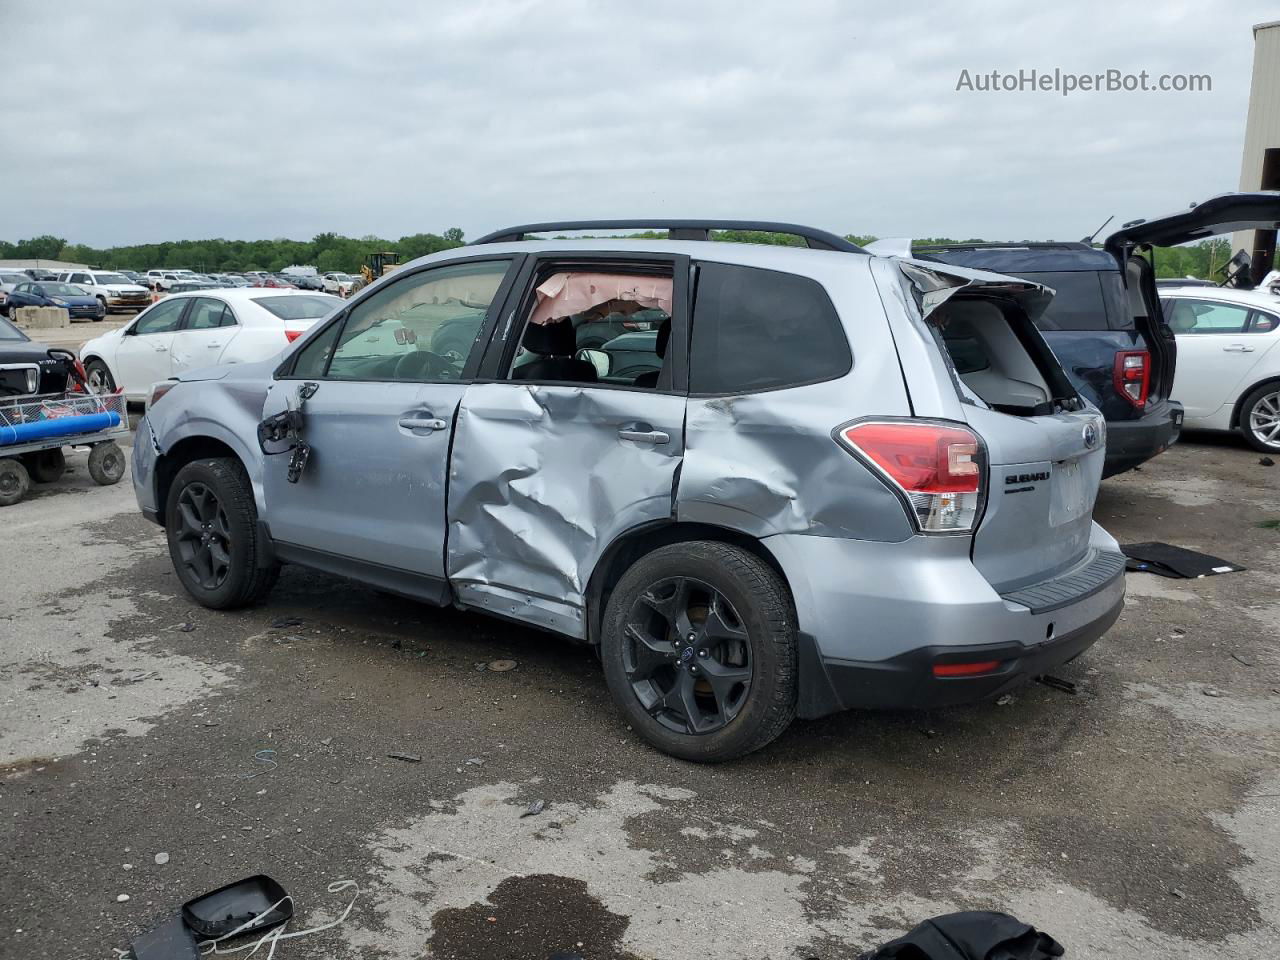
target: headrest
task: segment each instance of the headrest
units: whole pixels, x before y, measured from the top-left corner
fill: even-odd
[[[523,346],[529,351],[545,356],[572,356],[576,351],[576,336],[570,317],[561,317],[542,323],[531,323],[527,325],[522,342]]]
[[[658,329],[656,340],[655,349],[656,355],[661,358],[665,358],[666,353],[669,343],[671,331],[671,319],[668,317],[662,321]]]

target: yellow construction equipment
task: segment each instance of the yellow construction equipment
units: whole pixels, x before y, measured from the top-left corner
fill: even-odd
[[[376,252],[369,255],[367,263],[361,266],[360,271],[364,286],[371,284],[377,279],[397,269],[399,265],[399,254],[394,252]]]

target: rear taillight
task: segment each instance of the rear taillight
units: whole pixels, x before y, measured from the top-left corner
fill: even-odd
[[[995,660],[987,661],[958,662],[946,663],[935,663],[932,668],[933,676],[942,678],[953,677],[974,677],[992,673],[998,671],[1001,666],[1001,661]]]
[[[1116,391],[1137,408],[1144,407],[1148,397],[1150,381],[1150,353],[1144,349],[1137,351],[1120,351],[1115,354],[1113,373],[1113,381]]]
[[[287,342],[292,343],[302,335],[304,331],[290,330],[284,330]]]
[[[838,429],[837,436],[844,445],[868,462],[901,493],[919,530],[926,533],[950,533],[971,531],[979,513],[984,486],[980,439],[966,427],[918,421],[882,421],[860,423]]]

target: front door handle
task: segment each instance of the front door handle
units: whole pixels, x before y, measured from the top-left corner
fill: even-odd
[[[446,429],[447,424],[444,420],[437,418],[428,418],[406,417],[398,420],[398,425],[403,428],[413,430],[419,429],[432,431],[436,431]]]
[[[623,428],[618,430],[618,438],[625,440],[639,442],[647,442],[657,444],[664,444],[670,442],[670,436],[665,432],[649,429],[633,429]]]
[[[1222,348],[1224,352],[1236,352],[1243,353],[1254,352],[1254,348],[1252,347],[1241,344],[1233,344]]]
[[[159,344],[155,344],[154,349],[158,352],[167,352],[169,348],[167,345]]]
[[[207,348],[211,349],[220,347],[222,345],[221,342],[216,341],[207,343]]]

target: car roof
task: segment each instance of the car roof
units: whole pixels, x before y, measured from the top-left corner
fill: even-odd
[[[1182,287],[1159,287],[1160,296],[1178,295],[1232,302],[1263,307],[1273,310],[1280,309],[1280,297],[1264,290],[1256,289],[1247,290],[1229,287],[1209,287],[1198,285],[1190,285]]]
[[[196,290],[186,290],[171,294],[169,298],[204,296],[215,296],[231,302],[240,303],[264,297],[291,296],[306,296],[310,297],[325,296],[337,301],[340,299],[321,292],[284,288],[240,287],[206,287]]]

